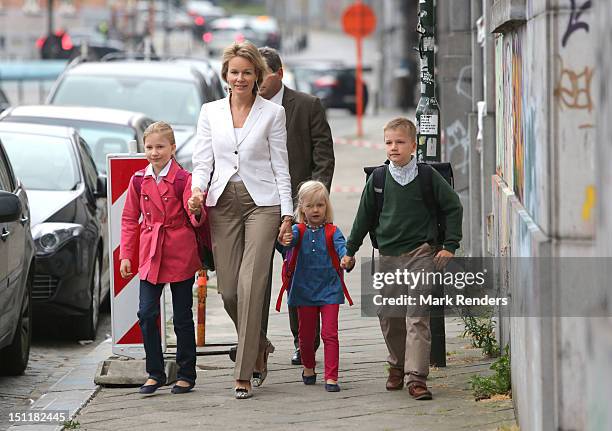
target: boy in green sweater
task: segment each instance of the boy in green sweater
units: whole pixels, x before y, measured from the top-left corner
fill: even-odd
[[[437,224],[425,205],[421,191],[416,160],[412,155],[416,149],[416,127],[410,120],[400,117],[389,121],[384,128],[384,135],[387,157],[390,161],[384,187],[384,204],[375,230],[381,257],[381,270],[393,271],[401,266],[413,271],[420,269],[431,271],[442,268],[454,254],[462,237],[462,206],[456,193],[441,175],[433,169],[432,181],[434,197],[446,220],[445,238],[442,244],[435,244],[437,233]],[[404,376],[408,375],[407,384],[410,395],[418,400],[431,399],[432,395],[426,384],[431,346],[431,334],[429,324],[429,309],[427,305],[421,306],[407,308],[405,317],[390,317],[389,313],[379,312],[380,324],[389,353],[389,374],[386,385],[386,390],[398,390],[404,386]],[[347,244],[347,254],[342,260],[342,268],[351,269],[355,264],[355,255],[369,230],[376,222],[376,200],[372,175],[367,181]],[[415,288],[428,288],[424,285]]]

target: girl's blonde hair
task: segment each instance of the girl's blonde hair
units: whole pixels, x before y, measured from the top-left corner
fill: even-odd
[[[328,223],[333,223],[333,211],[330,200],[328,190],[322,182],[313,180],[309,180],[301,184],[298,191],[297,199],[298,201],[294,216],[296,221],[299,223],[306,223],[306,217],[303,209],[305,205],[317,201],[321,199],[325,201],[326,207],[325,221]]]
[[[146,142],[147,137],[153,134],[160,134],[164,138],[165,138],[169,141],[171,145],[176,145],[175,139],[174,132],[171,126],[167,123],[163,121],[158,121],[149,125],[144,132],[143,137],[143,143],[147,143]]]
[[[252,63],[255,70],[256,82],[253,88],[253,94],[257,94],[267,68],[265,61],[257,48],[254,44],[248,41],[246,41],[239,43],[234,43],[223,50],[221,76],[226,83],[229,66],[229,61],[236,57],[241,57]]]

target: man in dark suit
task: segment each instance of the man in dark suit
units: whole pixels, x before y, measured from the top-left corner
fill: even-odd
[[[311,95],[295,91],[282,84],[283,70],[281,59],[277,51],[267,46],[259,50],[267,64],[269,70],[262,83],[259,92],[262,97],[280,104],[285,108],[287,136],[287,145],[292,191],[294,202],[300,183],[312,179],[321,181],[330,191],[335,164],[332,135],[330,127],[327,121],[325,111],[319,99]],[[301,365],[301,360],[298,342],[298,323],[297,308],[289,307],[290,326],[294,339],[295,351],[291,361],[295,365]],[[264,311],[262,315],[262,330],[267,331],[271,286],[271,281],[264,304]],[[320,343],[319,327],[317,327],[315,350]]]

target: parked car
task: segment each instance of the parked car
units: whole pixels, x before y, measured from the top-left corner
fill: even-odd
[[[104,108],[73,106],[34,105],[10,108],[0,115],[0,121],[66,126],[74,128],[88,145],[98,171],[102,174],[106,174],[106,156],[110,153],[125,153],[129,151],[128,141],[136,140],[138,152],[144,152],[143,136],[145,129],[155,121],[141,113]]]
[[[10,102],[9,102],[8,98],[2,89],[0,89],[0,112],[2,112],[10,106]]]
[[[93,60],[102,58],[105,55],[110,53],[123,52],[124,46],[121,41],[107,38],[103,35],[97,32],[86,29],[72,29],[68,32],[64,30],[60,29],[53,34],[41,36],[36,42],[36,46],[40,51],[41,59],[71,59],[81,55],[83,45],[87,45],[87,57]]]
[[[202,40],[202,36],[209,31],[210,25],[216,19],[226,16],[226,12],[224,8],[214,5],[211,1],[196,0],[194,1],[188,1],[186,5],[187,13],[192,17],[193,21],[192,30],[194,38],[198,40]]]
[[[74,128],[0,121],[0,136],[17,177],[21,179],[28,192],[31,220],[31,229],[36,251],[32,292],[34,315],[59,315],[72,317],[75,336],[80,339],[95,339],[98,322],[100,303],[109,293],[107,248],[105,241],[107,236],[106,177],[98,174],[87,145]]]
[[[204,35],[203,39],[207,46],[210,56],[220,56],[225,48],[235,42],[239,43],[247,40],[259,47],[265,46],[266,37],[264,33],[259,33],[252,28],[250,23],[251,19],[245,16],[234,16],[236,17],[221,18],[214,21],[211,25],[210,32]]]
[[[279,50],[281,49],[281,32],[277,20],[273,17],[265,15],[250,18],[249,23],[250,27],[255,31],[262,34],[264,38],[263,45]]]
[[[223,83],[222,79],[210,60],[204,59],[182,58],[177,58],[175,59],[171,59],[174,63],[181,64],[185,64],[197,69],[206,80],[205,94],[206,100],[217,100],[226,96],[226,92]]]
[[[297,90],[311,94],[319,98],[325,108],[333,108],[348,109],[352,114],[356,114],[357,109],[356,104],[356,75],[355,68],[344,64],[340,62],[330,61],[310,61],[306,62],[292,62],[285,66],[293,72],[296,88]],[[363,81],[363,107],[364,113],[367,106],[368,100],[368,91],[366,83]]]
[[[18,375],[23,373],[28,363],[30,350],[32,327],[32,283],[34,272],[34,246],[30,230],[30,212],[27,195],[20,181],[16,178],[3,146],[0,141],[0,375]]]
[[[53,86],[47,100],[47,104],[70,106],[93,106],[142,112],[150,118],[157,120],[163,120],[171,124],[175,131],[177,146],[177,160],[188,170],[191,166],[191,154],[196,125],[202,104],[209,101],[212,93],[208,86],[206,78],[200,73],[196,67],[171,60],[167,61],[158,61],[118,60],[116,61],[79,63],[70,67],[61,75]]]

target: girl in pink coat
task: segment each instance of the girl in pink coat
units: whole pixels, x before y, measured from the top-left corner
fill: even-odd
[[[161,347],[161,338],[158,326],[161,293],[165,284],[170,283],[172,294],[174,327],[177,339],[177,350],[176,359],[178,366],[177,381],[171,393],[187,393],[194,387],[196,376],[195,366],[196,361],[195,337],[192,310],[193,301],[192,290],[195,272],[202,267],[198,254],[197,241],[193,226],[199,226],[204,220],[203,208],[190,215],[187,203],[191,196],[191,175],[180,167],[173,157],[176,147],[173,129],[165,122],[156,122],[149,126],[144,133],[145,155],[150,164],[145,170],[136,172],[131,179],[122,216],[120,256],[121,262],[120,271],[123,278],[132,278],[133,265],[138,264],[138,274],[140,278],[140,290],[138,315],[146,356],[146,369],[150,379],[140,388],[140,393],[150,394],[166,383],[165,367]]]

